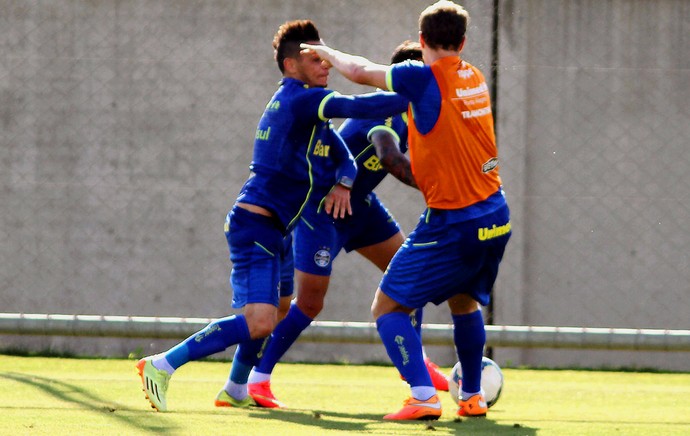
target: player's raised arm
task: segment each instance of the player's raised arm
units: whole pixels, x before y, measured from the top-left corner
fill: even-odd
[[[374,86],[384,90],[388,90],[386,83],[386,75],[390,66],[375,63],[361,56],[352,55],[334,49],[325,45],[318,45],[302,43],[300,46],[303,50],[315,52],[321,59],[326,61],[339,71],[346,78],[356,83]]]

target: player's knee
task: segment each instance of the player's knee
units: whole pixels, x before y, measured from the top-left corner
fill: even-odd
[[[479,303],[473,299],[470,295],[464,294],[459,294],[454,296],[447,300],[447,303],[453,315],[462,315],[472,313],[480,309]]]
[[[389,297],[379,288],[376,292],[371,308],[371,312],[374,319],[377,319],[381,316],[394,311],[400,311],[406,309],[400,305]]]
[[[250,326],[250,335],[252,339],[262,338],[267,336],[271,334],[274,329],[275,325],[274,323],[263,322]]]
[[[263,316],[265,317],[255,317],[247,318],[247,323],[249,330],[251,338],[254,339],[265,337],[271,334],[277,324],[277,320],[273,317]]]
[[[279,308],[277,315],[278,319],[278,322],[282,321],[286,316],[288,312],[289,309],[287,309]]]
[[[375,301],[371,306],[370,311],[374,320],[375,320],[380,316],[383,314],[377,306]]]
[[[380,303],[377,302],[376,298],[372,303],[370,310],[372,315],[375,321],[379,316],[380,316],[384,314],[384,312],[381,307]]]
[[[301,300],[298,298],[296,303],[299,309],[307,316],[313,319],[321,312],[324,306],[324,300],[319,298],[313,298],[305,299]]]
[[[290,308],[291,304],[291,297],[281,297],[280,303],[278,307],[277,316],[277,321],[278,323],[283,320],[286,316]]]

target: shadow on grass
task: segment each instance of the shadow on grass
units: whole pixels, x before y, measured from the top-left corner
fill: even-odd
[[[311,434],[319,434],[317,429],[326,430],[336,430],[350,432],[369,432],[382,425],[390,426],[394,425],[399,427],[400,434],[409,434],[413,432],[430,432],[442,430],[456,434],[461,432],[474,435],[480,434],[493,435],[510,435],[533,436],[537,434],[537,429],[518,424],[509,425],[497,423],[489,418],[466,418],[454,420],[444,417],[436,421],[384,421],[381,414],[353,413],[334,412],[326,410],[284,409],[268,409],[250,408],[248,415],[258,419],[274,419],[279,422],[288,422],[312,427],[316,429]]]
[[[147,413],[145,417],[140,417],[130,414],[124,415],[117,413],[125,409],[119,404],[107,401],[86,389],[81,388],[73,384],[67,383],[54,379],[26,374],[12,373],[0,373],[0,377],[30,386],[56,399],[78,405],[85,410],[97,413],[115,422],[147,432],[156,434],[169,433],[175,430],[177,426],[167,423],[164,415]],[[49,404],[44,408],[50,408]]]

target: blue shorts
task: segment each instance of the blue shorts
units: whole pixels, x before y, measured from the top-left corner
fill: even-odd
[[[292,237],[283,235],[273,219],[234,206],[226,219],[226,237],[230,252],[230,259],[233,265],[230,281],[233,292],[232,307],[238,309],[250,303],[266,303],[278,306],[280,297],[292,295],[294,286],[294,261],[292,251]]]
[[[365,199],[351,202],[354,214],[343,219],[335,220],[323,211],[317,214],[317,208],[312,203],[308,205],[294,231],[294,250],[295,268],[303,272],[317,275],[330,276],[332,269],[332,264],[342,247],[348,252],[361,248],[373,245],[387,240],[400,231],[399,225],[374,193],[370,193]]]
[[[506,204],[488,213],[472,219],[458,218],[462,211],[427,210],[421,217],[419,223],[393,258],[380,283],[380,287],[386,295],[406,307],[419,308],[430,302],[438,305],[456,294],[467,294],[484,306],[490,302],[490,295],[506,245],[511,235],[509,210]]]

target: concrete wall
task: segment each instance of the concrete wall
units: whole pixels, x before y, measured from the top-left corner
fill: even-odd
[[[289,19],[312,18],[329,44],[385,63],[400,40],[416,38],[417,17],[425,3],[409,0],[248,1],[0,1],[0,124],[0,311],[218,317],[229,313],[228,256],[222,222],[247,174],[255,125],[280,76],[272,57],[271,39],[279,24]],[[496,324],[687,328],[689,295],[688,233],[681,230],[688,216],[689,156],[688,102],[690,97],[689,6],[685,1],[545,1],[500,1],[497,112],[502,171],[513,213],[514,232],[495,291]],[[339,256],[322,319],[366,321],[380,272],[355,254]],[[495,355],[500,363],[541,365],[628,366],[690,369],[684,355],[501,349]],[[158,352],[172,344],[167,341],[2,337],[2,345],[112,355]],[[490,74],[493,2],[464,2],[473,17],[464,57]],[[387,361],[383,347],[297,345],[287,357],[296,360]],[[378,191],[408,233],[424,207],[420,194],[389,179]],[[347,93],[369,91],[332,74],[329,87]],[[447,347],[432,347],[428,353],[441,363],[452,364],[455,352]],[[448,322],[445,307],[429,307],[427,322]]]
[[[687,103],[690,93],[690,59],[684,47],[690,42],[690,3],[679,1],[501,1],[500,17],[499,128],[503,154],[503,169],[518,227],[496,294],[497,324],[560,325],[653,328],[688,328],[690,300],[690,235],[682,230],[689,214],[687,205],[690,161],[690,136]],[[496,354],[499,358],[537,365],[651,366],[688,370],[687,355],[655,353],[612,353],[551,350],[513,350]]]

